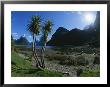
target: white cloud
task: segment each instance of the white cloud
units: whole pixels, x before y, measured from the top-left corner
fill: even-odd
[[[75,13],[75,11],[70,12],[73,13]]]
[[[75,13],[79,15],[83,14],[82,13],[81,11],[71,11],[71,13]]]
[[[77,11],[77,14],[81,15],[83,13],[81,11]]]
[[[17,38],[12,38],[15,40],[17,40]]]
[[[16,37],[18,36],[18,33],[12,33],[13,36]]]
[[[18,33],[11,33],[15,35]]]
[[[32,36],[27,36],[30,38],[32,38]]]

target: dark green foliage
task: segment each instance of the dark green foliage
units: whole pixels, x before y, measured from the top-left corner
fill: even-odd
[[[49,60],[56,60],[63,61],[68,57],[64,55],[60,55],[56,54],[54,55],[50,55],[44,56]]]
[[[100,64],[100,57],[98,56],[97,55],[94,59],[93,65],[94,64]]]
[[[64,65],[68,65],[81,66],[79,65],[85,66],[89,64],[89,61],[87,59],[86,60],[84,56],[79,56],[75,58],[71,56],[64,55],[58,54],[53,54],[55,55],[50,56],[52,55],[47,55],[46,58],[50,61],[54,60],[58,60],[59,62],[59,64]]]
[[[12,66],[13,65],[15,65],[17,64],[13,61],[11,61]]]
[[[15,43],[15,39],[14,41],[12,34],[11,37],[11,45],[13,46]]]
[[[31,19],[28,25],[28,31],[33,35],[34,34],[38,35],[40,33],[41,23],[40,25],[41,21],[41,17],[39,15],[35,16],[37,15],[33,15],[31,18]]]
[[[58,64],[65,65],[75,65],[75,64],[74,60],[68,59],[67,59],[63,61],[58,62],[60,63]]]
[[[14,41],[12,34],[11,37],[11,51],[14,51],[15,47],[14,48],[15,43],[15,39]]]
[[[78,69],[77,72],[77,76],[79,77],[83,71],[82,69]]]
[[[89,62],[82,56],[78,56],[80,57],[77,57],[75,61],[76,61],[76,65],[80,66],[78,65],[80,65],[84,66],[89,64]]]

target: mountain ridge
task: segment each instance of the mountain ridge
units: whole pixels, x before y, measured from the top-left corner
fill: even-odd
[[[94,24],[89,26],[88,29],[80,30],[82,29],[75,28],[69,31],[69,30],[63,27],[59,27],[56,31],[52,36],[52,38],[48,41],[47,45],[56,46],[72,45],[76,45],[74,46],[78,45],[76,46],[87,44],[92,45],[98,47],[100,46],[100,12],[97,12],[96,18]]]

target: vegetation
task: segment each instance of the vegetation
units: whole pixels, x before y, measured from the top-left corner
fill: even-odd
[[[82,77],[99,77],[100,75],[100,71],[98,70],[85,70],[79,75]]]
[[[88,65],[92,65],[90,64],[94,65],[99,63],[95,63],[95,61],[100,62],[100,56],[98,54],[100,53],[99,48],[94,48],[82,46],[81,47],[77,46],[79,47],[66,47],[62,49],[62,47],[55,47],[55,52],[52,52],[52,50],[47,53],[45,57],[50,61],[56,61],[54,60],[59,61],[59,64],[63,65],[67,65],[72,66],[70,65],[79,66],[85,66],[86,67]],[[67,53],[68,52],[70,53]]]
[[[41,66],[39,61],[38,58],[36,51],[36,42],[35,44],[36,40],[36,34],[37,36],[40,32],[41,23],[40,25],[41,21],[41,20],[40,16],[32,16],[32,17],[28,25],[28,30],[31,34],[33,38],[32,52],[33,52],[32,58],[32,62],[34,60],[36,64],[36,67],[40,67]]]
[[[77,57],[76,61],[76,65],[80,66],[81,64],[83,66],[88,65],[88,61],[83,57],[85,56],[80,56],[78,57]]]
[[[43,27],[42,32],[43,36],[42,34],[41,41],[43,46],[42,49],[42,59],[41,57],[42,68],[45,68],[44,59],[44,54],[46,47],[47,40],[48,34],[49,33],[51,32],[52,26],[53,25],[51,21],[49,20],[47,21],[46,21]]]
[[[47,77],[54,77],[55,75],[55,77],[59,76],[57,77],[63,76],[63,74],[59,72],[51,71],[50,71],[47,69],[43,69],[37,68],[37,69],[31,65],[31,62],[20,57],[17,53],[13,52],[11,53],[12,57],[11,63],[12,67],[11,65],[12,70],[11,73],[12,71],[12,76],[15,77],[34,77],[32,76],[37,77],[42,77],[40,76]]]
[[[44,59],[45,46],[46,46],[48,34],[49,33],[51,32],[52,26],[53,25],[51,21],[49,20],[48,20],[45,22],[43,28],[41,25],[41,20],[40,16],[32,16],[30,23],[28,25],[28,29],[31,34],[32,34],[33,40],[33,48],[32,46],[33,51],[32,49],[33,52],[32,59],[33,57],[36,62],[36,67],[38,67],[45,68]],[[36,50],[36,41],[37,43],[36,39],[36,35],[40,35],[39,34],[41,31],[41,27],[42,29],[42,36],[41,40],[43,48],[42,46],[42,52],[41,63],[38,59],[38,56]]]
[[[31,18],[29,23],[28,24],[27,30],[31,33],[32,37],[32,43],[29,43],[27,39],[26,38],[21,36],[18,40],[14,40],[12,35],[11,38],[11,50],[12,48],[11,57],[11,70],[12,76],[17,77],[61,77],[65,75],[68,76],[74,76],[74,70],[77,77],[99,77],[100,75],[100,55],[100,44],[99,33],[100,35],[99,28],[99,24],[95,25],[97,23],[99,23],[99,18],[96,17],[95,23],[94,26],[95,27],[91,26],[86,30],[81,30],[76,28],[70,31],[62,27],[59,27],[53,35],[50,41],[47,41],[49,33],[51,33],[53,24],[53,22],[49,20],[47,20],[44,22],[42,22],[42,20],[40,16],[33,15]],[[46,49],[47,44],[48,45],[56,46],[58,47]],[[36,42],[36,38],[41,34],[42,35],[39,42],[37,40]],[[41,44],[41,48],[36,48],[39,43]],[[28,44],[33,46],[30,48],[31,47],[28,48],[26,47]],[[72,70],[71,71],[71,72],[68,71]],[[51,70],[52,68],[52,72]]]
[[[100,64],[100,57],[98,56],[96,56],[93,63],[96,64]]]

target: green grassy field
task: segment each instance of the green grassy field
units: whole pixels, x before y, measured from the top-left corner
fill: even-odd
[[[14,77],[61,77],[64,75],[62,73],[48,70],[46,69],[37,69],[31,65],[31,62],[20,57],[17,53],[13,52],[11,54],[11,76]]]
[[[100,71],[98,70],[87,70],[83,71],[80,75],[82,77],[99,77],[100,75]]]

